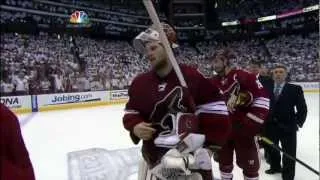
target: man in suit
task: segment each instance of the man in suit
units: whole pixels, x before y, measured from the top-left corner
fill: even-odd
[[[270,99],[274,98],[273,97],[273,87],[274,82],[272,78],[268,76],[263,72],[265,69],[263,66],[261,61],[254,60],[250,62],[249,69],[250,72],[256,74],[259,80],[263,86],[266,90],[268,94]],[[267,163],[270,163],[269,153],[270,149],[264,142],[259,141],[260,148],[264,147],[264,156],[266,160]],[[262,136],[265,136],[266,132],[266,128],[264,127],[262,131]],[[269,115],[266,121],[266,122],[270,121],[271,113],[270,111],[269,114]],[[272,105],[270,102],[269,107],[271,109],[272,109]]]
[[[271,99],[272,107],[271,112],[271,117],[270,121],[266,125],[266,136],[270,139],[277,145],[281,142],[281,146],[284,151],[288,154],[294,157],[296,156],[297,142],[297,132],[298,128],[302,128],[307,116],[307,108],[302,88],[300,86],[287,83],[286,80],[288,72],[286,67],[282,65],[277,65],[273,70],[274,87],[273,90],[274,98]],[[282,169],[280,164],[281,156],[280,152],[274,149],[270,150],[270,169],[265,172],[268,174],[273,174],[282,172],[282,176],[283,180],[294,180],[295,172],[295,161],[290,159],[285,156],[282,157]]]

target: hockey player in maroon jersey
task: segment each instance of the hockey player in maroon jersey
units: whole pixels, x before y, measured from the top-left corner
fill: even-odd
[[[243,170],[244,180],[258,180],[259,176],[258,171],[260,166],[257,143],[255,137],[260,131],[265,120],[266,120],[269,110],[269,98],[264,88],[255,75],[243,70],[234,68],[232,66],[232,62],[235,58],[230,49],[223,49],[218,51],[212,56],[210,58],[214,70],[217,74],[212,80],[213,84],[219,86],[225,96],[233,126],[231,135],[228,141],[218,153],[218,159],[222,180],[230,180],[234,177],[232,173],[233,167],[233,152],[236,152],[236,158],[237,165]]]
[[[4,104],[0,103],[0,180],[34,180],[35,178],[33,168],[26,148],[22,137],[18,119]]]
[[[142,179],[153,179],[149,172],[159,164],[165,154],[169,152],[170,148],[182,139],[189,133],[203,133],[205,136],[205,145],[215,147],[222,146],[226,141],[231,129],[231,122],[229,119],[227,108],[220,92],[210,81],[202,76],[196,69],[183,65],[179,65],[182,73],[187,83],[188,88],[182,88],[170,62],[162,44],[159,40],[159,33],[152,26],[137,36],[133,42],[134,46],[139,52],[144,53],[152,68],[150,71],[139,75],[133,80],[129,90],[129,100],[126,105],[125,112],[123,119],[124,126],[130,133],[131,138],[136,145],[141,140],[143,141],[142,150],[143,157],[147,164],[148,173],[142,177]],[[201,173],[202,178],[206,180],[212,180],[210,155],[207,150],[203,148],[199,148],[195,153],[195,161],[199,163],[197,171]],[[163,23],[162,26],[171,44],[171,47],[176,47],[175,40],[175,32],[170,25]],[[174,164],[180,162],[178,159],[173,161]],[[193,142],[197,143],[198,139]]]

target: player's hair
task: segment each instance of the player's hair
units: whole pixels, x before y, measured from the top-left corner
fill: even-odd
[[[177,31],[177,30],[174,25],[174,23],[173,25],[170,21],[166,20],[161,20],[161,24],[162,23],[169,25],[176,33]]]
[[[263,62],[256,60],[252,60],[251,63],[252,65],[256,65],[260,67],[262,67]]]
[[[235,59],[236,56],[235,55],[233,51],[229,48],[224,48],[219,50],[218,50],[213,53],[212,55],[208,55],[207,58],[207,59],[211,61],[219,56],[221,56],[225,58],[226,58],[227,62],[226,61],[227,65],[230,65],[231,63],[230,59],[231,61],[231,59]]]
[[[286,66],[282,64],[276,64],[273,69],[273,70],[279,68],[284,69],[287,73],[288,71],[288,70]]]
[[[177,41],[177,32],[174,26],[168,22],[165,21],[161,22],[162,26],[162,27],[170,43],[177,43],[178,39]],[[156,26],[154,25],[150,26],[152,27]]]

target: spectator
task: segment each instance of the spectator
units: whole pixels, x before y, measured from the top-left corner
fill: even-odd
[[[103,90],[103,86],[101,82],[100,82],[98,77],[96,75],[96,78],[95,76],[93,80],[90,84],[90,90],[93,91],[98,91]]]
[[[27,95],[28,93],[28,88],[29,84],[27,78],[24,74],[23,72],[19,72],[17,77],[16,75],[14,78],[13,83],[15,87],[15,91],[16,95]]]
[[[1,95],[4,96],[12,95],[14,90],[14,84],[7,78],[3,79],[2,78],[0,83],[1,85],[1,90],[0,92],[2,92]]]
[[[0,47],[1,53],[1,71],[4,77],[12,78],[12,83],[17,84],[16,77],[13,73],[17,71],[22,72],[28,72],[27,70],[31,69],[30,77],[23,75],[23,83],[26,87],[23,92],[28,95],[29,79],[35,76],[45,76],[50,82],[50,89],[49,93],[60,92],[65,92],[82,91],[74,78],[78,79],[79,64],[73,61],[73,56],[70,52],[71,43],[66,35],[60,35],[59,39],[56,34],[50,35],[41,31],[38,35],[23,35],[15,33],[2,33],[1,38],[2,42]],[[318,69],[317,59],[319,59],[318,49],[319,45],[319,33],[312,33],[304,36],[296,35],[279,36],[272,39],[265,40],[248,40],[228,42],[228,46],[234,49],[237,58],[235,60],[238,67],[247,68],[251,59],[260,59],[265,61],[265,68],[270,68],[276,63],[282,63],[287,65],[291,72],[291,81],[320,81],[320,75]],[[86,62],[85,75],[88,75],[88,81],[91,83],[90,77],[96,76],[105,77],[101,82],[103,86],[102,90],[121,89],[131,84],[132,79],[139,73],[145,72],[149,67],[147,61],[141,60],[141,56],[133,49],[129,43],[125,41],[103,40],[98,40],[86,37],[76,36],[75,39],[79,49],[80,55]],[[199,42],[193,47],[186,44],[180,44],[180,46],[175,52],[177,60],[189,65],[196,67],[206,76],[212,75],[212,70],[206,58],[209,52],[213,53],[217,49],[221,48],[225,44],[217,41]],[[16,95],[16,87],[12,92],[6,95]],[[260,41],[264,42],[265,46],[261,46]],[[4,87],[4,81],[1,81],[1,86]],[[29,44],[22,48],[23,43]]]
[[[83,74],[85,73],[82,73],[80,77],[78,79],[78,87],[80,92],[83,92],[90,91],[91,87],[90,89],[90,83],[88,77]]]
[[[111,80],[107,78],[104,78],[105,85],[104,83],[105,87],[106,90],[111,90]]]
[[[60,93],[64,92],[63,81],[64,77],[63,79],[62,72],[60,71],[59,70],[57,74],[53,74],[52,76],[54,81],[54,92],[56,93]]]
[[[40,93],[41,92],[40,88],[40,84],[39,80],[37,76],[30,76],[29,83],[29,94],[34,95],[36,95]]]
[[[44,79],[41,79],[40,83],[41,93],[45,94],[49,94],[50,92],[50,87],[51,85],[49,80],[45,77],[42,78]]]
[[[71,79],[70,85],[71,83],[71,90],[72,88],[71,92],[79,92],[79,89],[77,81],[78,78],[75,76],[74,75]]]

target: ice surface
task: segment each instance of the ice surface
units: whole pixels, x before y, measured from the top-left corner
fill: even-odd
[[[44,112],[28,115],[19,116],[22,127],[22,131],[34,168],[37,180],[75,180],[76,178],[69,178],[69,176],[74,176],[68,167],[68,159],[75,173],[80,171],[81,167],[90,167],[86,170],[81,169],[84,172],[94,168],[100,166],[94,170],[98,175],[100,170],[105,172],[106,176],[101,175],[101,178],[120,180],[115,178],[115,173],[122,172],[129,172],[124,179],[133,180],[137,179],[136,175],[134,171],[137,171],[137,164],[132,161],[138,161],[140,156],[137,149],[140,145],[136,146],[131,142],[128,132],[124,130],[122,122],[123,109],[124,105],[116,105],[84,109]],[[319,94],[306,94],[306,98],[308,107],[308,116],[304,127],[298,131],[298,142],[297,157],[316,169],[319,170]],[[296,176],[295,180],[318,180],[319,178],[303,166],[297,163],[296,168]],[[267,175],[263,172],[269,168],[262,157],[261,163],[260,174],[260,180],[281,180],[280,174],[274,175]],[[238,168],[234,168],[234,180],[242,180],[242,171]],[[218,165],[214,162],[214,174],[219,177]],[[125,160],[129,165],[124,168]],[[113,164],[109,161],[114,158]],[[79,164],[80,161],[88,164]],[[94,159],[100,159],[97,163]],[[99,151],[97,156],[97,147]],[[70,157],[73,161],[71,163]]]

